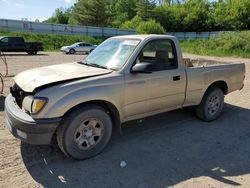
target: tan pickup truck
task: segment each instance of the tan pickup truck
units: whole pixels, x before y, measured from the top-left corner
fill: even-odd
[[[101,152],[109,142],[113,130],[124,122],[164,112],[189,106],[196,106],[196,113],[199,118],[205,121],[215,120],[222,112],[224,101],[224,95],[228,94],[233,91],[242,89],[245,76],[245,66],[242,62],[234,64],[198,61],[184,61],[178,41],[175,37],[164,35],[133,35],[108,38],[83,60],[79,62],[56,65],[28,70],[17,75],[14,79],[15,83],[5,101],[6,126],[14,136],[25,142],[33,144],[49,144],[55,135],[59,146],[66,155],[75,159],[85,159],[93,156]]]

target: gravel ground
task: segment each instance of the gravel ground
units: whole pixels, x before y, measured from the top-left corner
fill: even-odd
[[[12,85],[13,76],[22,71],[30,68],[81,60],[84,55],[65,55],[55,52],[40,54],[36,56],[29,56],[25,54],[8,54],[7,58],[9,66],[9,77],[5,79],[4,95],[0,97],[0,187],[83,187],[132,188],[195,187],[250,187],[250,100],[250,59],[225,58],[198,56],[185,53],[185,57],[196,58],[202,58],[222,61],[245,62],[247,71],[244,89],[233,93],[226,96],[226,104],[221,117],[216,121],[209,123],[202,122],[195,117],[192,110],[186,109],[173,111],[148,118],[123,124],[123,135],[115,134],[106,150],[96,157],[83,161],[74,161],[65,157],[55,144],[48,146],[35,146],[22,143],[16,139],[4,128],[3,101],[8,92],[8,88]],[[121,161],[125,161],[127,165],[123,168],[119,167]],[[0,63],[0,72],[4,67]]]

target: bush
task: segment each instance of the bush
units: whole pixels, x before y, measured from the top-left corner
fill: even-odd
[[[127,29],[132,29],[136,31],[137,33],[142,34],[164,34],[166,32],[164,28],[160,25],[162,24],[157,23],[155,20],[151,19],[147,21],[143,21],[139,16],[135,16],[134,18],[129,21],[125,22],[122,26],[122,28]]]
[[[139,16],[135,16],[134,18],[130,20],[125,22],[125,23],[122,24],[121,28],[126,29],[131,29],[136,30],[136,29],[141,22],[143,22],[143,21]]]
[[[61,35],[47,34],[43,34],[24,32],[10,32],[6,30],[0,30],[0,36],[19,36],[24,37],[25,41],[30,42],[28,41],[32,42],[33,41],[42,42],[44,47],[45,51],[50,51],[59,50],[62,46],[69,45],[73,44],[73,43],[82,41],[87,42],[94,44],[98,44],[102,42],[104,40],[100,38],[95,38],[87,36],[83,36]]]
[[[249,59],[250,55],[250,31],[243,31],[239,32],[232,32],[222,33],[217,37],[212,38],[204,40],[198,40],[182,41],[181,44],[184,51],[186,52],[204,55],[208,55],[227,56],[248,57]]]
[[[136,29],[136,33],[137,32],[141,34],[164,34],[166,32],[162,26],[154,20],[150,19],[150,20],[145,22],[141,22]]]

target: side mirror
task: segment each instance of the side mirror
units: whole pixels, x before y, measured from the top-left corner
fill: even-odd
[[[131,73],[152,73],[152,67],[151,69],[152,65],[150,63],[140,62],[142,63],[138,63],[133,66],[131,70]]]

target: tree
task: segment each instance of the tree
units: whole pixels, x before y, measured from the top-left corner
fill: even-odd
[[[131,29],[136,30],[136,29],[141,22],[143,22],[142,18],[138,16],[135,16],[134,18],[129,21],[127,21],[121,25],[121,28],[126,29]]]
[[[236,0],[238,1],[230,0],[225,0],[218,2],[215,6],[213,17],[214,17],[216,27],[221,30],[233,30],[250,29],[250,1],[248,0]]]
[[[45,21],[43,22],[49,23],[64,24],[68,24],[70,15],[71,15],[71,10],[72,12],[71,8],[67,9],[61,8],[57,8],[54,13],[52,17],[51,17]]]
[[[209,22],[209,18],[210,4],[208,0],[188,0],[184,5],[185,10],[186,10],[185,14],[186,14],[184,19],[183,20],[184,31],[197,31],[195,32],[210,30]]]
[[[177,4],[172,6],[166,5],[164,3],[164,5],[156,7],[154,10],[154,19],[158,21],[165,29],[165,30],[173,32],[180,31],[180,32],[183,31],[184,27],[183,25],[183,21],[186,15],[186,11],[184,7],[184,6]]]
[[[110,24],[111,16],[110,12],[108,10],[107,5],[110,5],[111,2],[108,0],[80,0],[73,6],[72,16],[71,20],[73,20],[78,24],[83,25],[102,26],[106,26]]]
[[[135,9],[137,0],[118,0],[115,5],[116,12],[119,14],[122,13],[126,13],[128,17],[128,19],[132,19],[136,14],[136,10]]]
[[[125,22],[132,19],[136,14],[136,9],[135,11],[136,4],[136,0],[117,0],[113,7],[115,10],[115,15],[112,17],[114,18],[113,21],[112,26],[119,27]]]
[[[145,21],[146,21],[153,17],[153,9],[155,8],[156,4],[155,5],[155,0],[138,0],[138,2],[136,4],[136,11],[138,16],[140,17]]]

